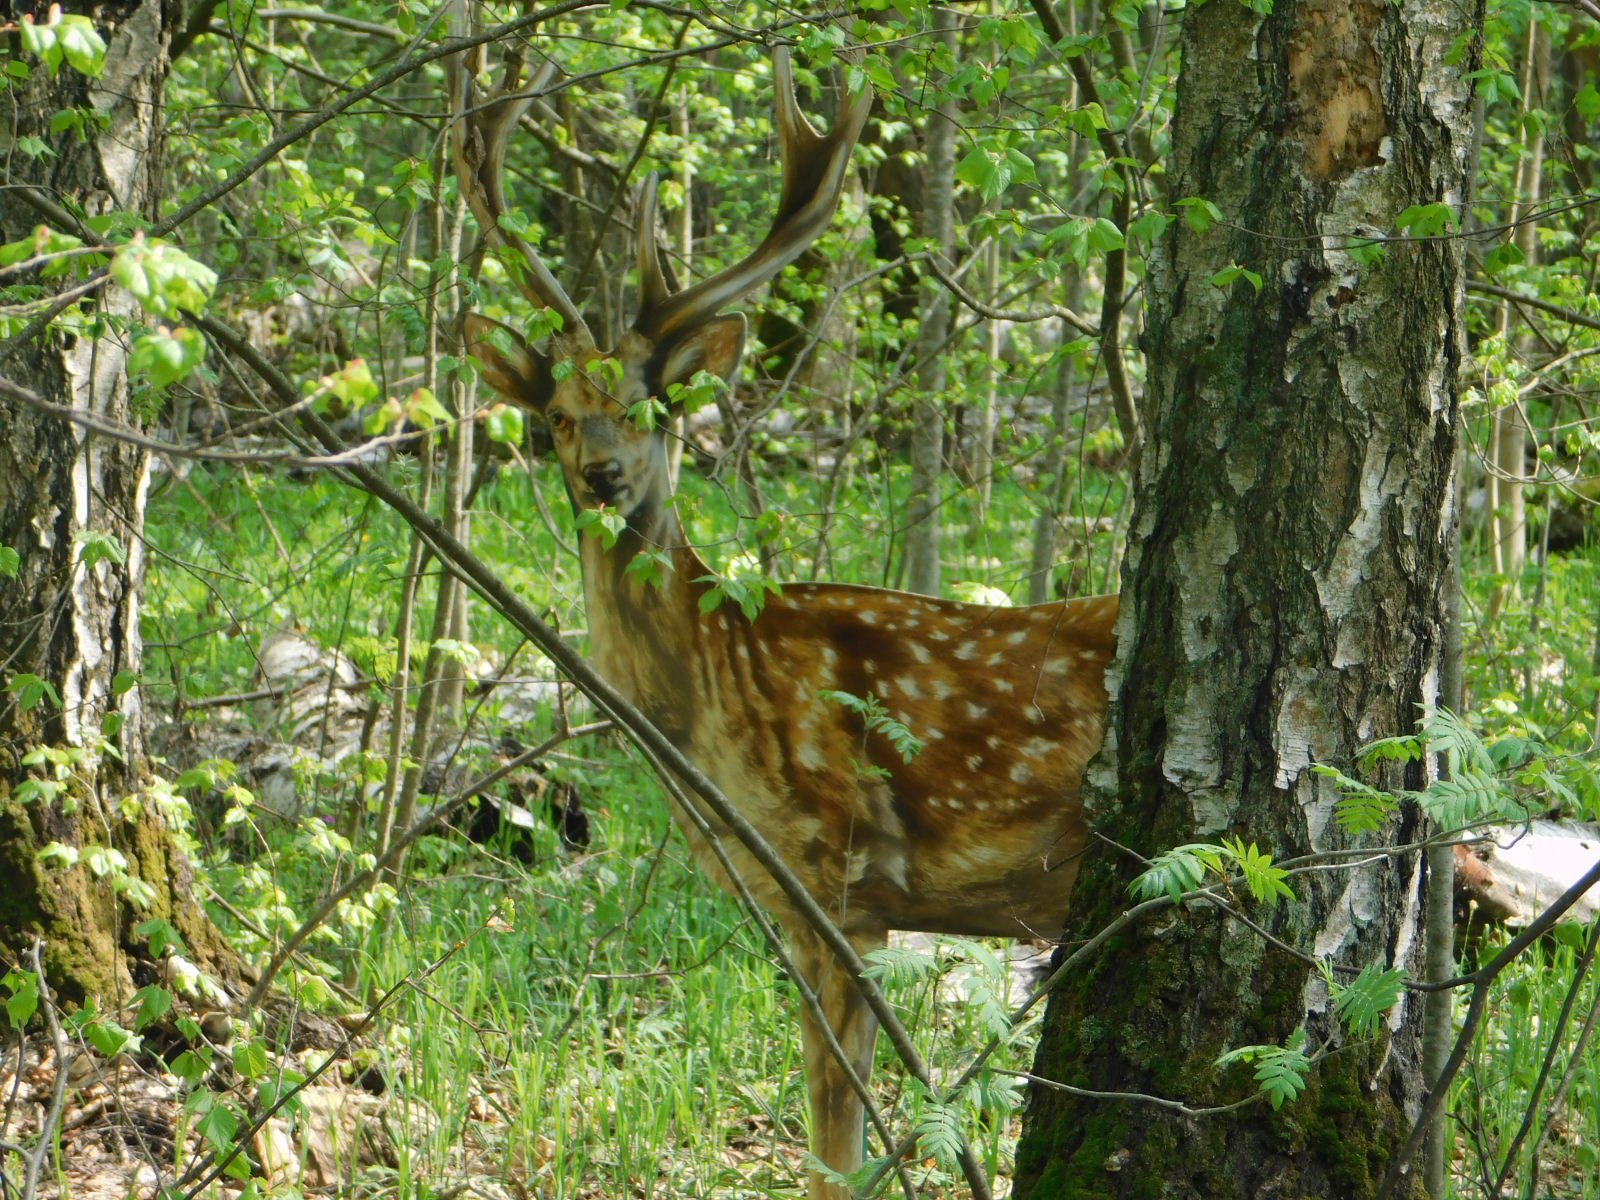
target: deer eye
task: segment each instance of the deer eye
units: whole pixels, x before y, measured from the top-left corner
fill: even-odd
[[[562,410],[549,410],[546,414],[547,425],[553,433],[563,433],[569,430],[573,424],[572,418]]]

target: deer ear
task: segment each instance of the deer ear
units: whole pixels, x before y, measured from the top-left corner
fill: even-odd
[[[747,324],[744,314],[735,313],[717,317],[702,323],[671,345],[662,361],[660,385],[663,391],[673,383],[686,383],[697,371],[704,370],[729,382],[738,366],[742,353]]]
[[[470,312],[463,320],[463,341],[466,351],[478,361],[482,378],[505,400],[536,412],[542,412],[550,399],[553,383],[548,356],[529,345],[521,335],[502,323]]]

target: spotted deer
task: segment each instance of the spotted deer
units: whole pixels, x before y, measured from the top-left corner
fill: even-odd
[[[775,276],[827,227],[836,208],[851,152],[868,115],[870,92],[842,100],[828,134],[818,134],[798,108],[785,49],[773,59],[782,189],[771,230],[747,258],[680,291],[671,288],[659,261],[653,179],[643,189],[637,215],[638,313],[609,351],[601,351],[577,307],[529,247],[503,224],[502,169],[508,136],[528,104],[513,68],[494,96],[458,95],[457,169],[481,227],[499,241],[527,299],[559,315],[560,331],[540,343],[475,313],[464,320],[464,343],[495,392],[545,420],[575,514],[605,506],[626,520],[613,545],[584,535],[580,552],[590,645],[598,670],[704,772],[774,847],[862,954],[883,944],[889,929],[971,935],[1052,936],[1062,927],[1086,835],[1078,789],[1085,764],[1101,742],[1117,598],[1097,597],[1024,608],[987,607],[861,586],[789,583],[751,620],[731,603],[702,612],[708,568],[687,540],[673,505],[674,463],[665,427],[641,428],[628,410],[703,370],[731,381],[741,359],[747,319],[720,309]],[[834,1034],[863,1080],[870,1070],[876,1022],[849,976],[745,849],[731,836],[722,842],[749,889],[779,922]],[[863,1108],[808,1010],[802,1016],[813,1153],[842,1174],[860,1165]],[[908,762],[830,692],[872,699],[923,744]],[[666,556],[657,583],[628,568],[644,552]],[[812,1200],[833,1200],[844,1193],[813,1172],[807,1188]],[[686,827],[698,861],[728,886],[708,847]]]

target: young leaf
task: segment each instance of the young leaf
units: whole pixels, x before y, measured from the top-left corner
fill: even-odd
[[[1404,988],[1404,972],[1397,969],[1384,970],[1368,963],[1350,984],[1332,987],[1334,1010],[1349,1030],[1358,1037],[1368,1037],[1377,1034],[1384,1015],[1397,1003]]]
[[[1260,851],[1254,842],[1246,846],[1241,839],[1224,839],[1223,845],[1238,866],[1252,895],[1258,902],[1271,906],[1280,898],[1295,899],[1294,893],[1287,883],[1287,871],[1273,865],[1271,856]]]
[[[1175,903],[1181,902],[1184,893],[1194,890],[1200,883],[1208,869],[1215,869],[1221,853],[1220,847],[1207,844],[1189,844],[1172,849],[1152,859],[1149,867],[1132,881],[1129,891],[1141,899],[1152,899],[1166,893]]]

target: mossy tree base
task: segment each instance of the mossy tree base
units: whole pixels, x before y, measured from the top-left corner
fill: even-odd
[[[1107,741],[1084,786],[1092,827],[1109,839],[1093,848],[1078,880],[1067,941],[1088,937],[1126,909],[1138,855],[1235,834],[1279,858],[1356,846],[1333,820],[1334,795],[1308,768],[1317,761],[1349,768],[1360,745],[1413,729],[1422,706],[1437,701],[1456,438],[1462,253],[1451,239],[1362,243],[1362,235],[1392,236],[1406,207],[1441,203],[1459,218],[1472,156],[1471,33],[1482,12],[1440,0],[1280,0],[1266,16],[1243,4],[1191,5],[1183,14],[1182,62],[1165,207],[1194,196],[1216,204],[1222,219],[1202,230],[1180,218],[1170,226],[1149,271],[1147,443],[1137,474]],[[1214,1067],[1216,1056],[1241,1045],[1279,1044],[1303,1027],[1309,1054],[1324,1052],[1300,1097],[1276,1112],[1262,1100],[1203,1116],[1146,1101],[1098,1098],[1033,1087],[1018,1155],[1016,1196],[1029,1200],[1099,1197],[1230,1198],[1371,1196],[1420,1106],[1416,1001],[1404,1001],[1379,1039],[1355,1041],[1339,1028],[1317,969],[1216,908],[1200,902],[1138,924],[1101,951],[1053,996],[1035,1070],[1040,1077],[1099,1092],[1139,1092],[1199,1109],[1245,1100],[1256,1091],[1249,1066]],[[1351,973],[1364,965],[1415,966],[1422,864],[1414,855],[1294,877],[1297,899],[1268,910],[1240,896],[1231,901],[1286,945]],[[1418,832],[1408,818],[1380,840],[1406,841]]]

